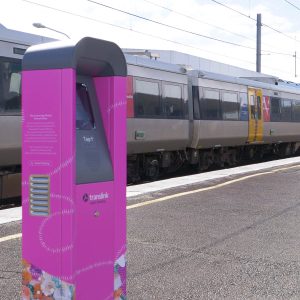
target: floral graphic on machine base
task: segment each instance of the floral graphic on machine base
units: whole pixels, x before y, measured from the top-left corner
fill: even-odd
[[[114,300],[127,300],[125,292],[126,286],[125,288],[126,276],[126,260],[125,255],[122,255],[115,261],[114,266]]]
[[[56,277],[49,274],[29,263],[23,259],[22,263],[23,267],[22,280],[22,293],[21,300],[32,300],[36,299],[47,300],[75,300],[75,290],[74,285],[67,283]]]
[[[22,293],[21,300],[32,300],[36,299],[47,300],[75,300],[75,287],[71,284],[63,281],[57,277],[51,275],[42,270],[23,259],[22,263],[23,267],[22,278]],[[125,255],[121,255],[114,263],[114,287],[113,300],[126,300],[126,269],[126,260]]]

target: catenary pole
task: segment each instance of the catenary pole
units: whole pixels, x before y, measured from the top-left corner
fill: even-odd
[[[294,55],[295,61],[295,79],[297,76],[297,54],[296,50]]]
[[[261,72],[261,25],[262,27],[261,18],[261,14],[257,14],[257,39],[256,56],[256,72]]]

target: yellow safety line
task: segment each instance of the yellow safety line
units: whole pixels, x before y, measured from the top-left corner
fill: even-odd
[[[0,243],[3,242],[11,240],[20,238],[22,237],[22,233],[18,233],[18,234],[11,235],[4,237],[0,238]]]
[[[169,200],[184,196],[201,192],[206,191],[212,190],[225,186],[251,178],[264,175],[271,174],[278,172],[295,168],[300,168],[300,165],[294,165],[296,166],[287,167],[274,170],[261,173],[254,174],[245,176],[237,179],[235,179],[222,183],[212,186],[199,189],[186,192],[183,192],[171,195],[156,199],[143,202],[127,206],[127,210],[144,206]],[[0,243],[3,242],[11,240],[20,238],[22,237],[22,233],[18,233],[20,234],[16,234],[0,238]]]
[[[245,176],[237,179],[230,180],[226,182],[218,184],[213,186],[202,188],[195,190],[184,192],[179,193],[171,195],[156,199],[150,200],[135,204],[127,206],[127,209],[131,209],[149,205],[152,204],[161,202],[188,195],[197,193],[216,189],[222,187],[251,178],[264,175],[275,173],[277,172],[300,167],[300,165],[296,165],[296,166],[287,167],[274,170],[261,173],[254,174]]]

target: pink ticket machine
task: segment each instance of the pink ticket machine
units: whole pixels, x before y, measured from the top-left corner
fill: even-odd
[[[126,76],[127,70],[124,56],[117,44],[91,38],[85,38],[76,43],[57,42],[30,47],[24,56],[22,80],[23,100],[22,133],[23,137],[22,160],[23,242],[22,256],[23,260],[22,299],[96,300],[126,299],[126,121]]]

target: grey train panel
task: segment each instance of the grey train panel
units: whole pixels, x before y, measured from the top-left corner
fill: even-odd
[[[248,134],[248,122],[240,121],[201,120],[197,121],[195,119],[194,124],[193,141],[191,147],[194,148],[203,148],[220,147],[244,145],[246,142]]]
[[[291,87],[287,86],[281,86],[273,84],[265,83],[258,81],[247,79],[235,77],[227,76],[225,75],[212,73],[208,72],[204,72],[200,71],[198,77],[199,75],[199,78],[214,80],[220,82],[224,82],[238,84],[247,87],[260,88],[264,90],[266,89],[268,90],[285,92],[293,94],[297,94],[299,98],[300,96],[300,89],[298,88]]]
[[[274,91],[274,90],[267,89],[263,89],[263,96],[273,96],[287,99],[300,100],[300,94],[297,94],[290,91],[290,92],[283,91],[279,90]],[[300,93],[300,90],[299,91]]]
[[[0,115],[0,139],[1,143],[0,152],[0,167],[8,166],[21,165],[21,116]]]
[[[3,57],[14,58],[18,59],[22,59],[23,55],[14,53],[14,48],[21,49],[24,51],[28,48],[28,45],[24,45],[16,43],[9,43],[2,41],[0,41],[0,56]]]
[[[129,118],[127,121],[127,154],[148,153],[162,151],[170,151],[183,150],[188,147],[189,137],[189,124],[188,120],[168,119],[157,119],[135,118]],[[181,84],[187,84],[188,78],[186,74],[182,74],[180,66],[172,66],[172,68],[165,70],[159,69],[163,64],[158,64],[150,62],[148,65],[137,66],[132,64],[128,65],[128,75],[142,78],[169,82]]]
[[[290,142],[300,141],[300,123],[296,122],[264,122],[264,134],[263,139],[265,143]]]
[[[188,146],[189,136],[189,120],[178,120],[156,119],[127,119],[127,154],[145,153],[154,152],[165,150],[171,151],[182,150]]]
[[[211,88],[215,89],[233,91],[238,92],[242,92],[247,93],[247,86],[243,85],[230,83],[221,81],[217,81],[209,79],[205,79],[199,78],[198,82],[198,86],[201,87]]]

